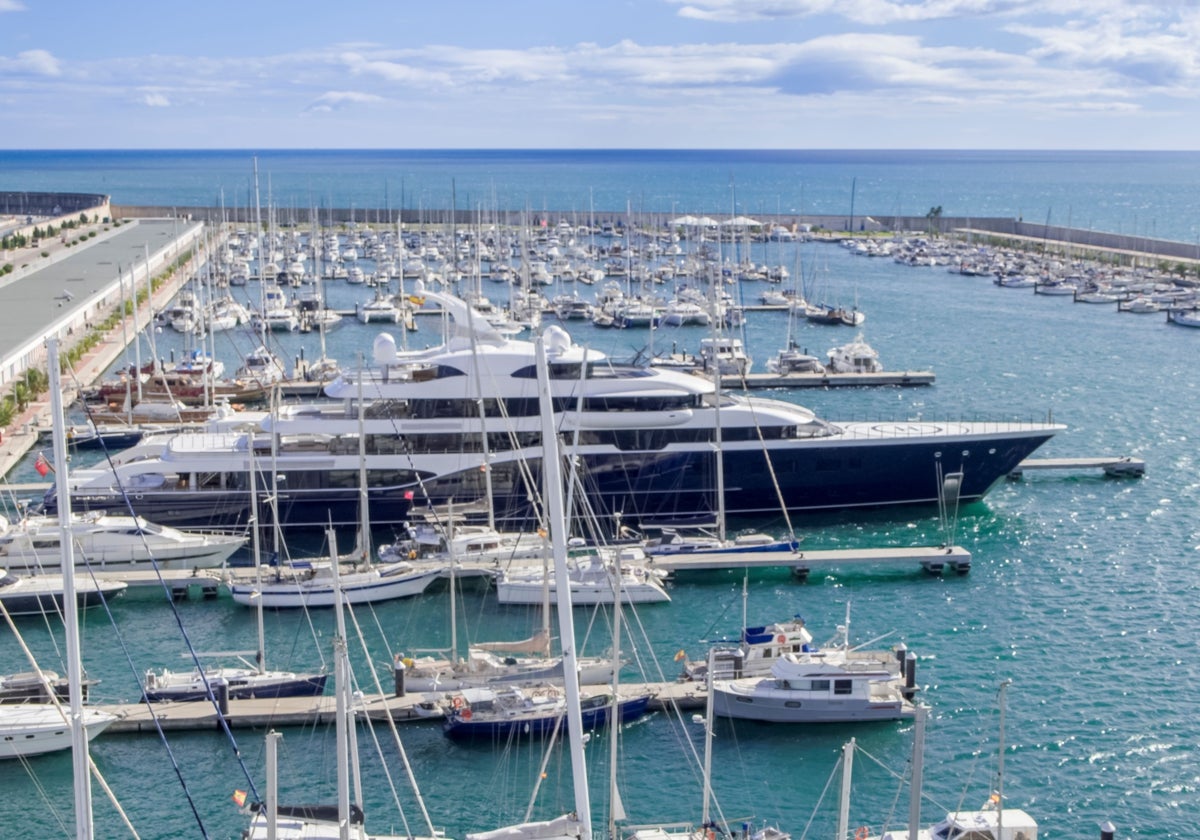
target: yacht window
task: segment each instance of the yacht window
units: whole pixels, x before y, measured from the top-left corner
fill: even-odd
[[[846,679],[841,679],[834,681],[834,695],[848,695],[852,693],[852,680]]]
[[[579,380],[583,367],[581,363],[575,362],[568,363],[552,362],[548,366],[548,372],[550,380]],[[517,369],[511,374],[512,378],[525,379],[537,379],[536,364]],[[592,378],[595,368],[590,362],[587,367],[585,378]]]

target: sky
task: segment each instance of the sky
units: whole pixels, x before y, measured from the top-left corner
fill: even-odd
[[[1133,149],[1194,150],[1200,148],[1200,0],[490,0],[423,0],[158,3],[0,0],[0,148],[412,148]]]

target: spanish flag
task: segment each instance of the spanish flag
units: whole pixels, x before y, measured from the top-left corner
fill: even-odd
[[[244,807],[247,795],[245,791],[236,789],[231,798],[236,803],[239,808]]]
[[[678,662],[678,661],[682,660],[686,657],[686,653],[682,648],[674,655],[674,661]]]

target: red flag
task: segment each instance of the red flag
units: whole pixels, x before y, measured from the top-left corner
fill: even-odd
[[[34,467],[40,476],[44,477],[53,469],[42,453],[39,452]]]
[[[235,790],[231,798],[240,807],[244,807],[247,796],[247,792],[240,790]]]
[[[414,497],[414,491],[410,490],[406,490],[404,493],[405,500],[412,500]]]

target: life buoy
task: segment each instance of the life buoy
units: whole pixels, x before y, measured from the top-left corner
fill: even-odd
[[[868,836],[868,828],[865,826],[860,826],[855,833],[855,840],[865,840]]]
[[[779,634],[777,637],[777,643],[782,644],[786,642],[786,634]]]
[[[471,708],[467,708],[462,710],[461,715],[462,720],[470,720],[472,716]]]
[[[460,709],[463,704],[463,698],[455,696],[452,701],[454,709]]]

